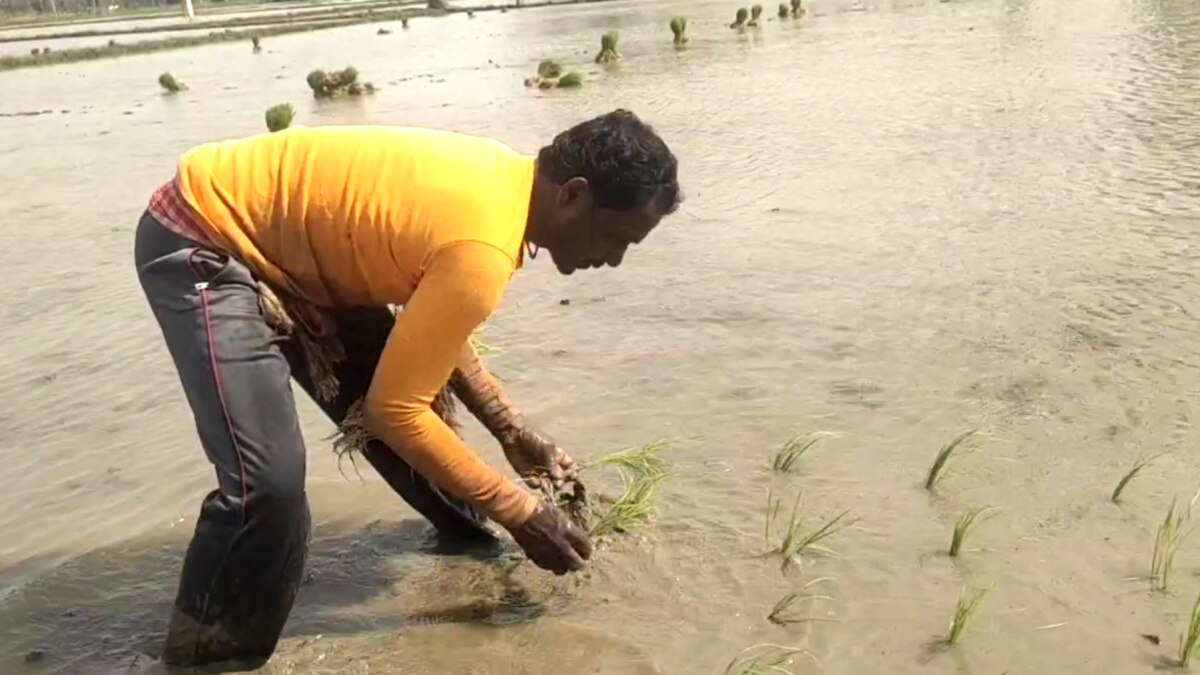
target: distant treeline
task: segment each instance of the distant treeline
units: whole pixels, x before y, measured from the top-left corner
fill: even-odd
[[[35,15],[52,16],[56,14],[63,15],[105,15],[112,9],[131,10],[164,7],[179,7],[181,0],[0,0],[0,17],[27,15]],[[228,4],[222,0],[207,0],[200,2],[193,0],[198,9],[202,4]],[[272,0],[262,0],[268,3]],[[258,4],[264,4],[261,0]]]

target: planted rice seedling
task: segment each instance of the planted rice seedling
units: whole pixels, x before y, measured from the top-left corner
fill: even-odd
[[[688,22],[687,18],[680,16],[676,16],[670,20],[670,26],[673,36],[673,42],[677,47],[685,44],[690,40],[687,34]]]
[[[790,9],[787,3],[780,3],[778,7],[778,18],[783,19],[790,17]]]
[[[261,52],[260,36],[251,36],[252,48],[252,53],[257,53]]]
[[[811,617],[796,615],[794,608],[798,602],[821,599],[831,600],[830,596],[807,594],[802,595],[799,593],[793,592],[782,597],[775,605],[767,618],[771,622],[781,626],[796,623],[800,623],[819,620]],[[822,582],[831,581],[830,577],[821,577],[804,584],[805,589]]]
[[[968,535],[973,529],[983,514],[991,509],[989,507],[972,508],[965,512],[958,520],[955,525],[949,550],[949,556],[954,557],[958,556],[962,545]]]
[[[949,624],[946,639],[947,644],[956,644],[966,629],[976,618],[981,603],[986,594],[988,589],[982,589],[971,591],[965,586],[960,592],[954,613]]]
[[[610,31],[603,34],[601,38],[601,49],[595,58],[595,63],[609,63],[614,62],[620,59],[620,55],[616,49],[619,36],[616,31]]]
[[[266,126],[270,132],[276,132],[288,128],[293,120],[295,113],[294,109],[289,102],[273,106],[265,111],[265,117]]]
[[[1154,547],[1149,578],[1152,590],[1164,591],[1168,588],[1170,575],[1176,553],[1190,531],[1190,509],[1186,512],[1176,511],[1177,501],[1173,499],[1170,507],[1158,530]]]
[[[794,664],[795,657],[804,655],[816,661],[815,657],[806,650],[765,643],[751,646],[745,649],[727,665],[724,671],[724,675],[792,675],[793,671],[789,668]]]
[[[1191,611],[1189,622],[1185,630],[1181,635],[1179,653],[1179,663],[1184,669],[1188,668],[1192,657],[1200,647],[1200,597],[1199,595]]]
[[[806,12],[802,5],[802,0],[791,0],[792,18],[798,18],[804,16]]]
[[[777,452],[772,465],[773,471],[790,472],[799,460],[823,438],[833,435],[827,432],[815,432],[796,436],[787,441]]]
[[[771,551],[782,556],[783,560],[782,567],[785,571],[790,565],[799,563],[804,554],[809,552],[822,553],[833,555],[835,553],[821,542],[857,522],[857,518],[852,518],[849,511],[845,511],[812,530],[805,530],[800,509],[801,496],[797,495],[791,515],[779,539],[779,544]],[[770,541],[780,503],[769,495],[766,528],[768,541]]]
[[[747,25],[751,27],[756,27],[759,25],[759,21],[763,11],[761,4],[756,4],[751,7],[750,15],[750,19]]]
[[[944,469],[949,461],[956,452],[965,447],[965,443],[979,431],[977,430],[969,430],[956,437],[940,449],[929,471],[925,485],[926,490],[931,490],[938,481],[942,478]]]
[[[158,81],[160,85],[166,92],[174,94],[187,89],[186,85],[184,83],[180,82],[169,72],[164,72],[159,76]]]
[[[1155,458],[1153,457],[1137,461],[1121,478],[1111,494],[1111,501],[1114,503],[1119,503],[1121,495],[1130,482]]]
[[[743,7],[738,9],[735,16],[735,21],[730,24],[730,28],[736,29],[740,29],[745,27],[749,17],[749,10]]]

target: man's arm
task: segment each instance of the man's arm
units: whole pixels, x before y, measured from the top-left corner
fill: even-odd
[[[464,241],[435,253],[418,286],[398,317],[382,354],[365,401],[364,411],[368,430],[397,452],[418,472],[449,493],[475,505],[495,521],[509,529],[525,523],[537,508],[538,499],[483,462],[430,408],[431,401],[450,376],[472,331],[489,316],[499,301],[512,270],[512,263],[504,253],[486,244]]]

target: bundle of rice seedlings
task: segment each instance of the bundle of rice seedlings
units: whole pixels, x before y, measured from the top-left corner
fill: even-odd
[[[593,507],[589,515],[591,523],[589,528],[593,536],[627,532],[648,522],[651,514],[657,486],[665,480],[668,475],[661,453],[669,444],[664,440],[659,440],[644,446],[622,450],[582,465],[582,469],[604,466],[615,467],[622,479],[622,494],[609,505]]]
[[[787,3],[780,3],[777,12],[778,18],[783,19],[787,19],[790,15],[790,9]]]
[[[164,72],[159,76],[158,81],[161,87],[169,93],[177,93],[188,88],[181,82],[177,81],[175,77],[169,72]]]
[[[931,490],[934,486],[942,477],[942,473],[951,457],[961,448],[965,448],[964,444],[969,439],[979,432],[977,430],[969,430],[954,438],[940,449],[929,471],[925,485],[926,490]]]
[[[620,55],[616,49],[619,35],[616,31],[610,31],[603,34],[601,38],[601,49],[595,58],[595,63],[609,63],[614,62],[620,59]]]
[[[762,14],[763,10],[762,6],[760,4],[756,4],[751,7],[750,19],[747,25],[751,27],[757,27],[759,24],[759,20]]]
[[[946,639],[947,644],[956,644],[966,629],[975,619],[982,601],[988,589],[982,589],[971,592],[965,586],[961,591],[955,610],[948,627]]]
[[[673,34],[673,43],[677,46],[685,45],[689,40],[687,33],[688,21],[685,17],[677,16],[670,20],[670,28]]]
[[[294,109],[290,103],[283,103],[268,108],[265,113],[265,120],[267,128],[271,132],[276,132],[288,128],[293,120],[295,113]]]
[[[574,88],[582,86],[583,82],[583,75],[577,71],[571,71],[561,76],[557,81],[556,86],[560,88]]]
[[[734,22],[730,24],[730,28],[740,29],[745,27],[749,16],[749,11],[745,8],[739,8],[736,13]]]

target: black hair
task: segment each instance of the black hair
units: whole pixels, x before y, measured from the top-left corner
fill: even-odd
[[[664,214],[672,213],[683,199],[677,180],[677,159],[656,132],[630,111],[618,109],[574,126],[558,134],[549,146],[542,147],[537,156],[539,171],[552,180],[560,184],[574,177],[582,177],[587,180],[597,207],[625,211],[644,205],[649,199],[660,198]]]

